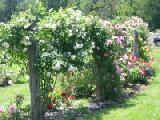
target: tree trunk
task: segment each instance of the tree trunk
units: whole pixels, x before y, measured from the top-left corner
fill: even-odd
[[[139,57],[140,53],[139,50],[138,37],[138,32],[136,31],[134,31],[134,42],[133,51],[133,55]]]
[[[103,75],[103,71],[104,72],[102,67],[101,66],[99,62],[96,62],[97,65],[96,68],[97,66],[95,74],[96,76],[96,101],[99,102],[104,101],[105,97],[105,86],[104,88],[105,84],[104,80],[102,80]]]
[[[40,97],[40,80],[39,76],[38,71],[39,70],[35,69],[35,65],[37,64],[38,55],[37,44],[35,41],[32,41],[32,43],[30,47],[29,48],[28,52],[29,64],[29,69],[30,81],[30,85],[31,101],[31,119],[34,120],[41,120],[41,112]]]
[[[96,101],[99,102],[104,101],[105,97],[105,96],[104,92],[105,93],[104,89],[105,91],[104,86],[100,85],[100,82],[99,84],[100,81],[97,81],[96,84]]]

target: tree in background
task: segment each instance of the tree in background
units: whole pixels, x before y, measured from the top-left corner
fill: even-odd
[[[1,16],[0,17],[0,21],[8,21],[6,20],[10,19],[11,16],[16,9],[17,2],[18,3],[22,0],[1,0],[0,3],[0,12]]]
[[[134,4],[135,12],[136,10],[136,15],[140,16],[141,17],[147,22],[149,23],[150,27],[150,28],[155,29],[160,28],[160,11],[159,13],[160,9],[160,0],[136,0]]]
[[[79,9],[84,12],[82,13],[88,14],[93,13],[100,16],[105,19],[112,19],[117,16],[132,16],[134,15],[142,17],[145,21],[149,23],[151,29],[152,28],[153,29],[160,28],[160,4],[160,0],[1,0],[0,3],[0,12],[1,16],[0,17],[0,21],[6,21],[10,19],[12,14],[17,13],[21,11],[23,11],[29,8],[33,8],[34,10],[34,5],[39,2],[43,2],[41,3],[48,9],[54,8],[52,9],[57,10],[61,7],[64,8],[70,6],[74,6],[78,9]]]
[[[160,0],[122,0],[117,4],[116,9],[116,15],[119,16],[130,16],[134,15],[139,16],[145,20],[145,21],[149,23],[150,28],[153,29],[160,28],[160,11],[159,13],[160,9]]]
[[[100,16],[104,18],[113,18],[115,15],[116,5],[118,0],[69,0],[69,3],[77,6],[77,8],[78,8],[83,11],[83,12],[87,14],[89,13],[93,13]]]
[[[1,21],[4,17],[4,11],[6,7],[6,5],[4,1],[5,0],[1,0],[3,1],[0,1],[0,19]]]
[[[133,7],[133,1],[131,0],[123,0],[119,1],[119,2],[116,6],[116,15],[119,16],[131,16],[136,13],[134,13],[135,11],[135,9]]]
[[[45,6],[45,7],[49,9],[53,8],[55,10],[59,9],[61,6],[63,8],[68,6],[68,4],[69,0],[38,0],[41,1]]]

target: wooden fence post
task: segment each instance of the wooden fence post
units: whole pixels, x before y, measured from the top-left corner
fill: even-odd
[[[134,40],[133,51],[132,55],[133,53],[133,56],[135,56],[139,57],[140,55],[139,48],[138,39],[139,35],[137,31],[135,29],[134,34]]]
[[[36,41],[32,41],[32,43],[29,48],[28,51],[28,59],[29,69],[30,81],[30,85],[31,101],[31,119],[34,120],[41,120],[41,110],[40,95],[40,81],[39,74],[37,69],[35,69],[35,65],[37,64],[37,60],[39,56],[37,47],[37,43]]]

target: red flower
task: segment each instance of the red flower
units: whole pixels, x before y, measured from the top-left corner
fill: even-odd
[[[132,60],[128,60],[128,62],[132,63],[134,61]]]
[[[68,96],[69,101],[70,100],[73,100],[77,97],[73,96]]]
[[[63,91],[62,90],[61,95],[62,97],[66,97],[67,95],[67,93]]]
[[[137,56],[132,56],[132,60],[136,61],[138,58]]]
[[[53,104],[48,104],[48,107],[47,105],[48,109],[52,109],[53,108]]]
[[[127,56],[133,56],[131,54],[127,54]]]

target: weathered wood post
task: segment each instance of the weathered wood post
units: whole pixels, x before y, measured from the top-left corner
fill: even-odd
[[[37,63],[38,58],[39,56],[37,47],[37,43],[36,41],[32,41],[32,43],[29,48],[28,51],[28,61],[29,67],[30,83],[29,81],[30,85],[31,101],[31,119],[34,120],[41,120],[41,111],[40,96],[40,80],[38,71],[35,66]]]
[[[103,68],[101,66],[100,68],[100,63],[98,62],[96,62],[96,66],[97,65],[95,70],[96,80],[96,101],[99,102],[106,100],[105,99],[105,84],[103,80],[102,81],[103,74],[102,76],[103,72]]]
[[[133,51],[132,55],[133,53],[133,56],[135,56],[139,57],[140,55],[139,48],[138,39],[139,35],[137,31],[135,29],[134,31],[134,40]]]

